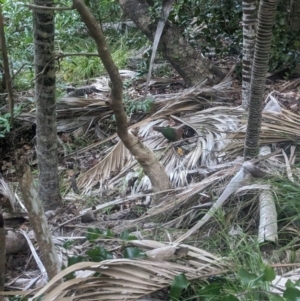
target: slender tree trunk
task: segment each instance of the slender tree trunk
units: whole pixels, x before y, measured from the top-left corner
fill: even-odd
[[[256,23],[257,18],[256,5],[256,0],[243,0],[243,60],[242,83],[242,102],[243,108],[247,110],[249,105],[250,86],[251,78],[251,70],[253,59],[255,41]]]
[[[126,147],[140,164],[142,166],[145,173],[149,178],[151,182],[153,191],[157,192],[166,190],[170,188],[170,182],[163,165],[159,161],[151,150],[143,144],[139,138],[128,132],[128,122],[126,113],[122,102],[123,90],[123,84],[118,70],[113,61],[101,29],[97,22],[82,0],[73,0],[73,5],[77,10],[88,29],[91,36],[96,42],[99,55],[107,71],[112,83],[111,96],[111,106],[115,115],[117,131],[118,135]],[[155,203],[160,200],[154,199]]]
[[[22,152],[23,151],[16,152],[16,169],[19,180],[19,183],[23,198],[25,206],[27,210],[31,224],[35,233],[36,239],[39,245],[41,258],[47,272],[48,279],[51,279],[55,276],[60,272],[60,265],[56,251],[54,246],[49,228],[44,212],[43,207],[36,188],[36,185],[32,176],[30,168],[26,162],[26,158]]]
[[[261,129],[262,110],[263,98],[265,88],[266,72],[267,74],[271,45],[272,33],[272,29],[275,20],[277,0],[261,0],[260,3],[258,15],[258,23],[256,40],[255,45],[254,58],[252,70],[250,96],[248,120],[245,143],[244,154],[245,159],[252,158],[258,154],[260,133]]]
[[[1,211],[0,213],[0,242],[1,240],[0,249],[0,291],[4,291],[5,281],[5,274],[6,268],[5,270],[6,264],[6,233],[4,223],[4,219]],[[0,294],[0,301],[5,301],[5,296],[1,296]]]
[[[54,48],[54,14],[53,10],[35,9],[33,14],[34,26],[35,63],[35,72],[36,76],[35,83],[35,88],[37,136],[37,152],[39,172],[39,195],[43,202],[45,209],[56,209],[61,203],[61,198],[59,190],[58,164],[57,147],[57,133],[56,112],[55,89],[55,71]],[[53,7],[53,0],[34,0],[34,5]]]
[[[169,22],[166,22],[165,28],[160,39],[160,43],[158,49],[162,52],[164,56],[171,64],[174,68],[183,78],[186,82],[192,85],[198,84],[206,79],[211,83],[216,83],[223,79],[224,75],[220,69],[209,61],[201,57],[201,56],[184,38],[178,28],[177,28]],[[149,12],[149,6],[146,0],[118,0],[123,10],[142,32],[152,41],[153,41],[157,25],[156,23],[152,22]]]

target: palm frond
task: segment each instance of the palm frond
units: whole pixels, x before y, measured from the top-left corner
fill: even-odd
[[[176,246],[150,241],[133,241],[132,244],[140,247],[144,247],[163,252],[173,250],[174,258],[178,257],[175,252],[179,248],[183,249],[189,256],[187,259],[181,258],[175,262],[151,259],[138,259],[134,260],[130,259],[120,259],[106,260],[99,263],[95,262],[86,262],[78,263],[67,268],[56,276],[32,298],[36,299],[43,294],[43,301],[57,300],[71,293],[74,299],[101,300],[136,300],[141,297],[150,294],[171,284],[175,276],[184,273],[189,281],[191,280],[208,277],[212,275],[221,274],[228,270],[228,262],[210,253],[200,249],[186,245]],[[54,284],[62,280],[64,276],[73,272],[77,273],[77,278],[64,282],[53,288]],[[97,272],[99,276],[94,276]],[[88,273],[84,272],[91,271]]]
[[[99,163],[83,174],[80,177],[78,181],[78,187],[83,188],[84,186],[85,191],[88,190],[96,184],[102,181],[108,180],[113,172],[120,171],[124,166],[132,164],[132,155],[124,145],[122,141],[119,140],[117,144],[111,148],[111,149],[104,159],[99,162]]]

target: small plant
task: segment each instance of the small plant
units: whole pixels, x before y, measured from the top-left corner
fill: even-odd
[[[11,118],[10,113],[1,114],[0,112],[0,138],[6,137],[5,136],[6,134],[10,132],[11,128]],[[14,107],[14,117],[18,116],[22,111],[22,105],[20,105]]]
[[[126,113],[129,115],[133,113],[148,113],[151,111],[153,104],[153,100],[149,98],[145,98],[147,99],[141,101],[137,100],[132,100],[125,96],[124,98],[124,102]]]

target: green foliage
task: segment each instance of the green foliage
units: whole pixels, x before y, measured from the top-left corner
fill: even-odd
[[[275,25],[273,29],[272,44],[270,60],[270,70],[276,70],[281,69],[285,67],[289,67],[293,73],[295,66],[300,63],[300,39],[299,30],[291,30],[290,26],[288,23],[288,12],[287,5],[286,1],[281,0],[278,4]]]
[[[136,240],[137,238],[136,236],[132,234],[127,230],[126,230],[120,234],[120,239],[128,241],[132,240]]]
[[[208,0],[181,0],[176,2],[170,16],[171,21],[182,28],[184,34],[194,46],[201,48],[201,52],[208,54],[214,50],[217,55],[221,56],[234,55],[242,55],[242,0]],[[300,61],[300,38],[299,31],[291,30],[288,21],[288,15],[289,1],[279,0],[278,5],[276,19],[276,23],[273,29],[273,33],[272,44],[269,67],[269,71],[280,70],[287,67],[293,69]],[[188,26],[192,22],[201,29],[195,32],[188,30]]]
[[[242,43],[242,28],[240,25],[242,18],[242,1],[238,0],[222,0],[218,1],[212,0],[207,1],[203,0],[191,0],[187,1],[181,0],[176,3],[170,17],[172,21],[183,28],[184,28],[184,34],[189,37],[189,41],[196,46],[201,46],[201,51],[208,54],[214,47],[216,54],[223,56],[240,53]],[[188,27],[194,17],[194,24],[202,27],[197,33],[189,32]]]
[[[129,259],[138,258],[143,258],[145,257],[145,253],[143,252],[139,249],[135,247],[128,247],[124,249],[124,258],[131,258]]]
[[[114,236],[113,232],[109,229],[105,230],[106,231],[101,230],[98,228],[88,228],[87,232],[86,233],[86,238],[88,241],[93,242],[100,238],[110,238],[114,237]]]
[[[181,294],[182,290],[186,289],[189,285],[190,284],[185,275],[184,274],[180,274],[176,276],[175,277],[171,285],[170,292],[170,297],[172,301],[174,301],[178,300]]]
[[[106,250],[102,247],[101,246],[97,246],[94,248],[90,249],[86,252],[89,257],[89,258],[91,261],[100,262],[104,260],[111,259],[113,259],[113,257],[112,253]]]
[[[10,113],[1,114],[0,112],[0,138],[6,137],[5,136],[6,134],[10,132],[11,128],[11,118]],[[21,113],[22,109],[22,105],[20,105],[14,107],[14,117],[15,117]]]
[[[153,106],[153,101],[151,98],[147,98],[144,100],[129,99],[129,96],[128,98],[126,93],[124,99],[124,101],[125,109],[127,114],[129,115],[133,113],[149,113],[151,110]]]

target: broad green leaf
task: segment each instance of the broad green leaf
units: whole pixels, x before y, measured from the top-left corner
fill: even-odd
[[[274,269],[271,267],[267,266],[263,272],[264,277],[264,281],[273,281],[275,278],[276,277]]]
[[[250,273],[246,270],[244,268],[240,268],[239,273],[239,275],[241,279],[242,284],[247,285],[249,285],[249,283],[257,278],[258,277],[254,274]]]
[[[284,301],[286,300],[277,294],[270,294],[269,296],[269,300],[272,301]]]
[[[86,233],[86,239],[91,242],[98,239],[99,237],[103,236],[103,232],[100,229],[96,228],[88,228],[87,232]]]
[[[189,284],[189,282],[186,277],[185,274],[182,273],[174,277],[173,281],[171,285],[170,292],[170,296],[171,300],[178,300],[182,291],[182,290],[187,288]]]
[[[283,294],[283,297],[290,301],[300,301],[300,290],[299,290],[296,288],[292,287],[288,287]]]
[[[221,290],[222,286],[221,283],[220,283],[214,282],[216,283],[213,283],[206,285],[203,287],[201,289],[198,293],[199,296],[206,297],[210,297],[215,296],[219,297],[221,294]]]
[[[138,238],[132,234],[127,230],[125,230],[125,231],[121,233],[120,238],[120,239],[125,240],[135,240]]]
[[[73,257],[69,257],[68,260],[68,266],[70,266],[77,263],[87,261],[87,259],[85,257],[81,256],[71,256]]]
[[[288,279],[285,284],[286,289],[287,288],[292,287],[292,288],[296,286],[295,285],[290,279]]]
[[[103,235],[106,237],[113,238],[114,236],[114,234],[112,230],[111,229],[107,229],[107,230],[103,232]]]
[[[128,247],[124,249],[124,257],[127,258],[141,258],[145,257],[145,253],[138,249],[139,248],[133,247]]]
[[[299,288],[300,284],[300,279],[299,279],[295,282],[295,286],[298,286]]]
[[[86,252],[87,254],[93,262],[94,261],[98,262],[109,259],[113,259],[113,256],[111,252],[109,252],[103,248],[99,246],[98,247],[91,249]]]

